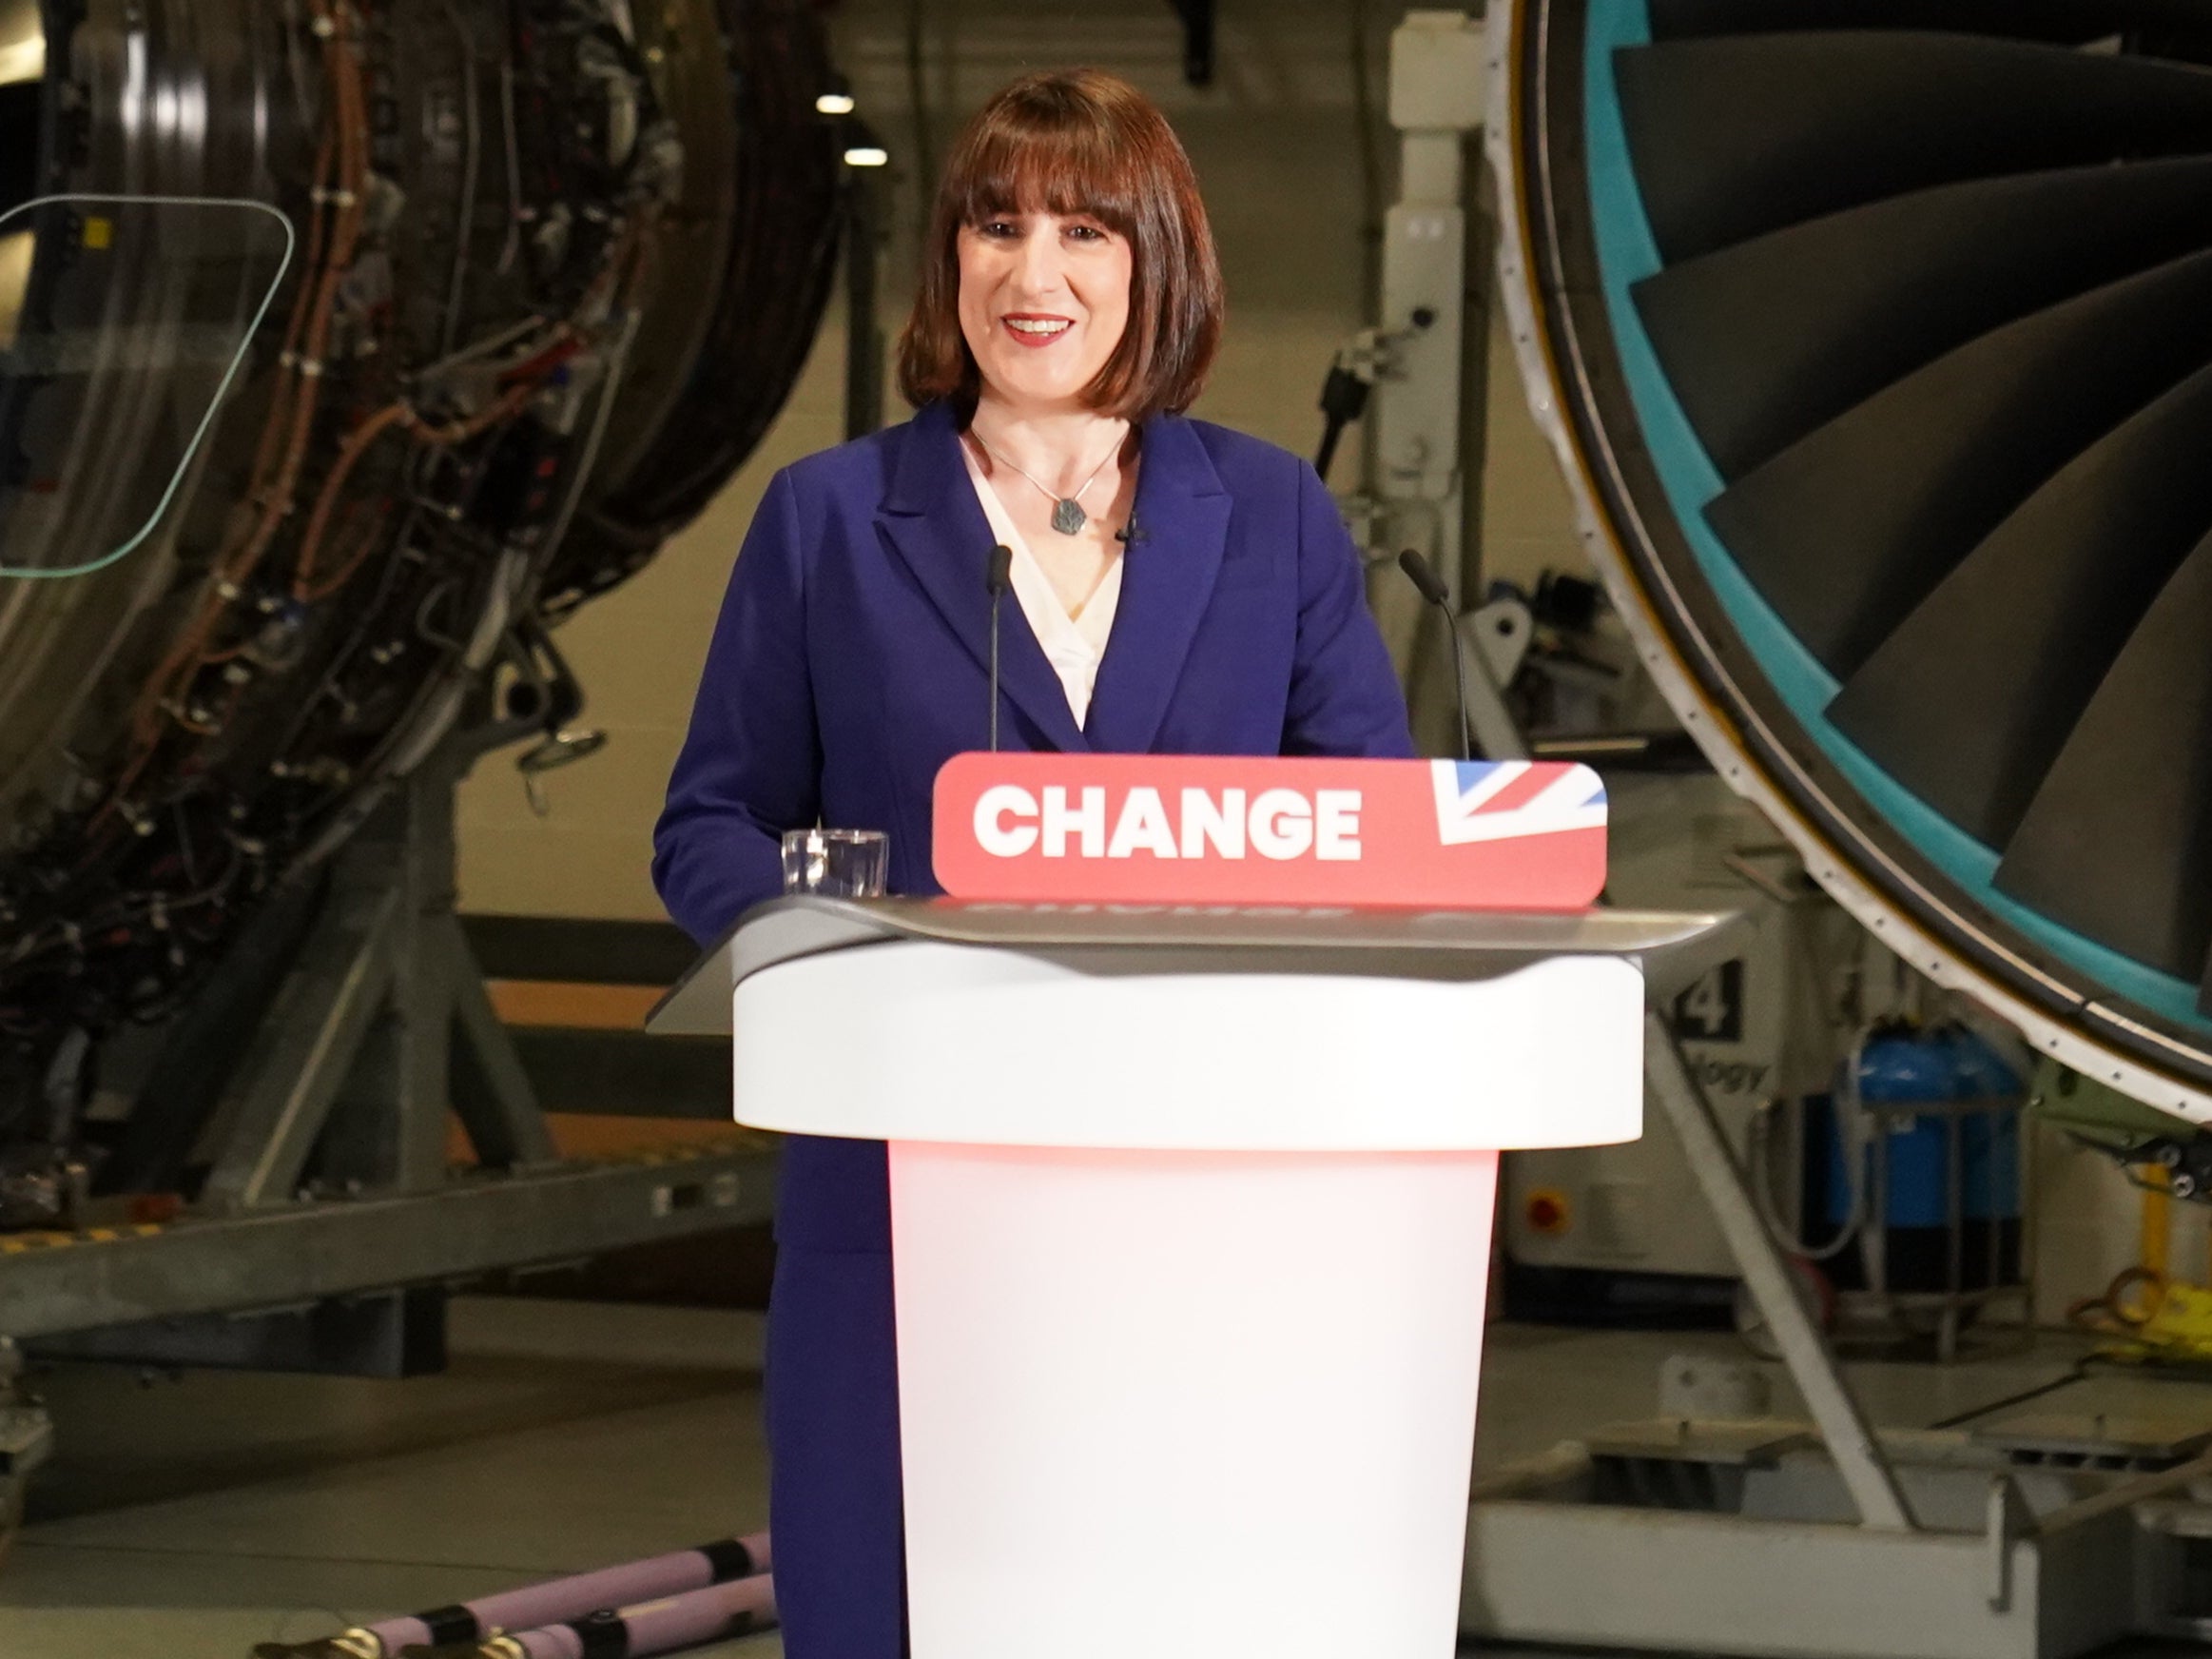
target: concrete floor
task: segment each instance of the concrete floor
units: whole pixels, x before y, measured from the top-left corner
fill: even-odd
[[[117,1369],[65,1366],[42,1380],[61,1433],[58,1454],[34,1490],[32,1517],[0,1576],[0,1657],[20,1659],[243,1659],[253,1642],[319,1636],[345,1624],[462,1598],[553,1572],[603,1565],[766,1525],[766,1465],[759,1429],[761,1321],[747,1315],[484,1298],[456,1304],[450,1374],[406,1384],[200,1373],[148,1383]],[[1742,1356],[1733,1337],[1575,1332],[1506,1326],[1495,1329],[1482,1408],[1478,1465],[1489,1468],[1545,1449],[1576,1432],[1653,1412],[1660,1360],[1684,1350]],[[2074,1351],[2048,1343],[2040,1351],[1953,1367],[1875,1363],[1853,1368],[1863,1399],[1881,1424],[1927,1426],[2064,1376]],[[2079,1409],[2212,1416],[2212,1388],[2098,1381]],[[781,1659],[772,1633],[697,1650],[711,1659]]]

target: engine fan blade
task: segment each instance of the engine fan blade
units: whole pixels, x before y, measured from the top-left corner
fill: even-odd
[[[1675,266],[1637,285],[1634,298],[1678,396],[1717,470],[1733,480],[1911,371],[1994,327],[2122,277],[2212,244],[2212,158],[2193,157],[2121,167],[2103,166],[1956,184],[1824,217]]]
[[[1994,331],[1893,385],[1757,469],[1709,505],[1709,524],[1793,633],[1839,680],[1853,674],[1974,547],[2066,463],[2212,357],[2212,252],[2140,274]]]
[[[1945,34],[1810,32],[1688,40],[1622,49],[1614,58],[1621,107],[1645,212],[1664,260],[1671,264],[1823,215],[1941,184],[2114,160],[2212,152],[2212,72],[2166,62],[2107,56],[2007,40]]]
[[[1494,156],[1504,228],[1529,257],[1504,267],[1516,320],[1546,349],[1517,354],[1540,420],[1554,415],[1592,554],[1671,704],[1722,773],[1763,807],[1824,884],[1919,966],[2017,1025],[2041,1054],[2212,1127],[2212,669],[2202,545],[2212,545],[2212,240],[2202,205],[2157,188],[2212,160],[2212,0],[1534,0],[1492,13],[1511,64]],[[2035,199],[2072,204],[2039,221]]]
[[[2212,520],[2212,370],[2203,368],[2099,442],[2041,489],[1970,554],[1847,684],[1828,710],[1833,721],[1890,773],[1960,828],[1994,849],[2007,843],[2096,688],[2156,595]]]
[[[2212,536],[2196,546],[2152,605],[2093,696],[2007,849],[1995,880],[2000,888],[2088,938],[2185,979],[2197,979],[2212,947]]]

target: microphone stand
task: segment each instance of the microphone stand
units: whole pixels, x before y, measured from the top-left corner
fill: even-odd
[[[1402,552],[1397,562],[1415,586],[1426,602],[1437,608],[1443,617],[1451,642],[1461,755],[1463,762],[1472,760],[1469,713],[1462,634],[1450,604],[1448,591],[1428,562],[1409,547]]]
[[[1006,545],[999,544],[992,547],[987,569],[986,585],[990,599],[990,638],[989,660],[990,695],[989,717],[989,749],[994,754],[999,751],[1000,633],[999,621],[1001,602],[1011,584],[1012,552]]]

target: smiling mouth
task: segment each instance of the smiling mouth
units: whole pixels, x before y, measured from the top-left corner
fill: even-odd
[[[1045,340],[1056,338],[1072,327],[1072,322],[1065,319],[1032,318],[1007,316],[1000,320],[1013,332],[1025,339]]]

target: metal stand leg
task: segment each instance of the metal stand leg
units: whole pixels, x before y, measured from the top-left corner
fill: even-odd
[[[335,876],[324,912],[269,1009],[219,1114],[223,1148],[203,1187],[203,1202],[214,1209],[245,1209],[290,1198],[385,1004],[394,974],[390,937],[402,901],[387,867],[367,847],[351,851]]]
[[[452,1103],[481,1163],[496,1167],[523,1167],[553,1161],[557,1156],[545,1119],[513,1042],[493,1005],[480,969],[457,919],[449,912],[437,921],[452,966],[448,986],[460,1044],[456,1054],[463,1064],[454,1081]]]
[[[481,1161],[503,1168],[553,1162],[556,1155],[547,1126],[455,916],[453,792],[465,762],[446,765],[426,764],[339,854],[322,911],[262,1023],[218,1111],[215,1156],[201,1197],[204,1207],[236,1212],[289,1200],[310,1172],[380,1193],[434,1192],[445,1180],[448,1106],[457,1112]]]
[[[1836,1366],[1834,1356],[1798,1296],[1792,1274],[1759,1215],[1717,1118],[1683,1059],[1667,1019],[1655,1009],[1645,1021],[1645,1067],[1650,1095],[1667,1115],[1747,1285],[1818,1426],[1865,1527],[1896,1531],[1916,1530],[1894,1474]]]

